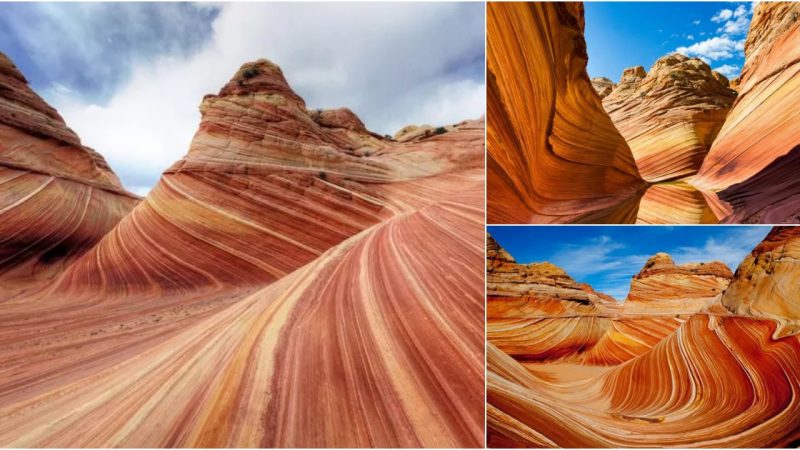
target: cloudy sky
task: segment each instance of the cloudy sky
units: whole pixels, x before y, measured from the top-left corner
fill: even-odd
[[[679,52],[691,57],[699,57],[716,70],[730,78],[738,77],[744,61],[744,44],[755,2],[587,2],[585,6],[586,36],[589,57],[588,70],[591,77],[607,77],[616,82],[625,68],[640,65],[648,70],[657,59],[673,52]]]
[[[266,57],[281,66],[292,87],[303,97],[310,108],[351,107],[372,131],[390,135],[406,124],[445,124],[482,115],[485,109],[484,68],[484,5],[480,3],[204,3],[1,3],[0,8],[0,50],[8,55],[24,73],[36,91],[55,107],[86,144],[104,155],[127,188],[143,195],[157,181],[161,172],[185,154],[199,122],[198,106],[204,94],[217,92],[244,62]]]
[[[571,276],[579,282],[589,283],[594,289],[612,296],[618,300],[624,300],[629,290],[631,278],[641,270],[648,258],[659,252],[668,252],[677,264],[718,260],[726,263],[733,272],[749,252],[764,238],[772,227],[766,226],[716,226],[523,226],[507,227],[489,226],[487,231],[520,263],[548,261],[561,267]]]

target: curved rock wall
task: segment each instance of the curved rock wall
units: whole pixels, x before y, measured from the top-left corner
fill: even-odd
[[[603,106],[631,149],[639,171],[644,179],[650,182],[669,181],[695,174],[699,170],[705,156],[721,127],[737,93],[730,89],[716,77],[709,66],[698,58],[689,58],[680,54],[671,54],[658,59],[645,75],[642,67],[626,70],[619,83],[603,101]]]
[[[91,248],[138,203],[138,198],[124,189],[101,155],[82,145],[77,135],[67,127],[61,116],[29,87],[24,76],[4,54],[0,53],[0,287],[25,286],[35,279],[46,279],[52,277],[71,261]]]
[[[488,219],[489,223],[631,222],[635,220],[637,202],[645,186],[639,175],[629,148],[606,114],[586,72],[587,55],[583,34],[583,6],[579,3],[489,3],[487,7],[487,83],[487,152],[487,193]]]
[[[719,193],[721,199],[730,203],[734,210],[731,219],[740,222],[761,221],[767,223],[794,223],[798,221],[795,200],[786,199],[800,195],[796,185],[787,185],[784,177],[798,168],[794,157],[782,159],[800,145],[800,132],[795,125],[800,107],[800,17],[800,5],[790,2],[763,2],[756,7],[745,47],[746,60],[738,84],[739,95],[693,184],[703,190]],[[777,199],[773,195],[777,185],[781,186],[781,193]],[[786,167],[775,167],[776,161]]]
[[[484,331],[484,121],[464,121],[438,134],[401,143],[369,133],[352,110],[308,110],[274,63],[263,60],[245,64],[219,94],[203,99],[201,125],[186,156],[166,171],[152,192],[99,243],[68,266],[52,283],[0,301],[0,445],[27,447],[479,447],[483,445]]]

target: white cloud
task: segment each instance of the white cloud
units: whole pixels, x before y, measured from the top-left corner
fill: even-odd
[[[626,297],[630,284],[631,277],[640,271],[646,262],[650,255],[624,255],[619,253],[626,247],[622,244],[614,241],[607,236],[603,236],[590,240],[586,245],[566,245],[550,258],[552,263],[562,268],[571,276],[579,280],[590,277],[601,280],[592,283],[592,287],[598,291],[610,295],[618,300],[622,300]]]
[[[740,67],[736,65],[726,64],[719,67],[712,69],[729,78],[734,78],[738,76],[740,71]]]
[[[692,24],[698,26],[696,25],[700,25],[701,21],[698,19],[699,20],[694,20],[692,23]]]
[[[452,3],[224,3],[212,24],[212,36],[202,47],[185,56],[172,54],[137,61],[129,76],[105,102],[93,102],[54,88],[44,93],[86,144],[103,154],[126,185],[142,192],[156,182],[160,173],[185,154],[199,122],[198,107],[204,94],[218,92],[242,63],[260,58],[267,58],[280,65],[289,82],[310,107],[328,108],[346,106],[354,110],[371,130],[384,134],[392,134],[403,125],[414,123],[446,124],[481,116],[485,110],[485,90],[483,82],[483,53],[484,31],[483,6]]]
[[[686,39],[690,40],[694,40],[694,35],[690,34],[686,35],[686,37],[685,35]]]
[[[673,260],[678,264],[683,264],[695,262],[708,262],[716,260],[724,262],[734,272],[745,257],[766,235],[771,227],[759,226],[747,226],[743,227],[730,228],[726,236],[717,239],[710,237],[702,247],[680,247],[672,253]]]
[[[744,48],[744,40],[738,40],[732,39],[726,36],[716,36],[686,47],[678,47],[675,51],[691,57],[698,57],[707,62],[721,59],[725,59],[740,55]]]
[[[733,16],[733,11],[729,9],[724,9],[719,11],[710,19],[714,22],[718,22],[716,23],[722,22],[729,19]]]
[[[721,27],[717,31],[717,32],[729,35],[736,35],[743,34],[747,32],[749,28],[750,20],[748,17],[743,16],[739,17],[732,21],[728,21]]]
[[[602,236],[589,240],[583,244],[567,244],[558,249],[548,260],[562,268],[571,276],[577,280],[591,280],[591,285],[595,290],[612,296],[618,300],[622,300],[627,296],[632,277],[640,272],[652,254],[639,254],[626,252],[626,246],[606,236]],[[722,261],[735,271],[744,258],[769,232],[770,227],[758,226],[736,226],[716,229],[715,237],[710,237],[700,246],[671,247],[667,242],[661,251],[669,253],[677,264]],[[675,227],[663,229],[679,233],[692,233],[692,228]]]

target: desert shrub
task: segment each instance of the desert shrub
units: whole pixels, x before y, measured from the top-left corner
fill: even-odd
[[[260,73],[258,69],[254,67],[248,67],[243,73],[243,77],[246,79],[251,79],[255,77]]]

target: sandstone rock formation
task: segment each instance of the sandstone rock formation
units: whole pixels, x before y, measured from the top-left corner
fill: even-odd
[[[583,6],[579,3],[489,3],[487,7],[487,115],[488,119],[487,142],[487,190],[488,222],[494,223],[634,222],[636,207],[646,185],[639,175],[629,148],[605,112],[586,72],[587,55],[583,32]]]
[[[616,85],[613,81],[605,77],[596,77],[591,79],[592,86],[601,98],[608,96]]]
[[[604,107],[630,147],[642,177],[649,182],[667,181],[685,177],[698,171],[711,144],[719,131],[736,96],[735,92],[727,87],[727,79],[723,84],[707,64],[696,58],[689,58],[680,54],[672,54],[659,58],[646,74],[642,67],[626,69],[619,84],[603,101]]]
[[[737,269],[737,276],[722,298],[722,304],[733,313],[739,315],[770,319],[778,323],[773,338],[800,334],[800,286],[797,281],[797,275],[800,268],[800,227],[775,228],[746,258]]]
[[[549,316],[565,313],[573,314],[596,313],[607,304],[615,304],[614,299],[606,295],[597,293],[587,285],[575,281],[562,269],[550,263],[517,264],[509,254],[497,244],[491,236],[487,234],[487,273],[486,277],[488,317],[492,318],[525,316],[529,317],[540,312]]]
[[[632,280],[630,290],[625,303],[625,312],[631,314],[689,314],[698,312],[710,306],[719,299],[722,293],[727,287],[733,275],[729,268],[724,263],[717,261],[706,263],[695,263],[676,265],[667,253],[658,253],[649,259],[641,271]]]
[[[800,146],[800,132],[795,125],[800,107],[800,18],[800,5],[790,2],[763,2],[756,7],[745,45],[745,63],[738,81],[738,97],[692,184],[720,199],[733,214],[719,218],[730,222],[795,223],[800,220],[798,199],[800,186],[790,182],[799,167],[795,153]]]
[[[706,195],[684,180],[677,180],[652,184],[647,190],[641,200],[637,216],[637,223],[648,224],[717,224],[719,220],[712,206],[716,206],[719,202],[711,203]]]
[[[487,198],[489,223],[605,222],[610,223],[794,223],[800,221],[800,184],[794,174],[800,166],[800,138],[793,124],[797,117],[800,73],[800,45],[800,6],[790,2],[765,2],[757,6],[745,45],[746,61],[741,75],[731,82],[699,59],[673,54],[662,57],[647,72],[642,66],[627,68],[609,93],[609,80],[597,78],[588,82],[585,72],[586,50],[583,38],[583,11],[581,5],[496,5],[488,8],[488,172]],[[635,169],[629,166],[628,146],[635,160]],[[607,111],[616,130],[608,126]],[[605,110],[596,107],[600,96]],[[616,129],[626,142],[620,145]]]
[[[664,317],[655,312],[642,316],[626,308],[602,315],[580,317],[538,317],[537,328],[520,331],[511,327],[488,334],[487,357],[487,422],[489,447],[746,447],[790,447],[800,436],[800,404],[794,394],[800,387],[800,339],[798,335],[796,299],[800,294],[795,272],[800,233],[795,227],[775,228],[748,256],[731,279],[730,271],[721,263],[676,266],[666,254],[656,254],[633,280],[631,294],[625,303],[682,302],[684,298],[708,298],[723,288],[722,303],[725,309],[714,308],[698,311],[693,304],[682,317]],[[533,357],[519,350],[527,346],[536,350]],[[599,333],[597,323],[610,323]]]
[[[265,59],[244,65],[219,93],[202,99],[200,126],[185,157],[166,170],[158,184],[142,202],[89,251],[74,261],[50,284],[0,302],[0,374],[0,446],[141,447],[475,447],[483,445],[483,260],[484,121],[464,121],[443,134],[401,144],[370,133],[349,109],[311,111],[287,83],[279,67]]]
[[[7,56],[0,52],[0,286],[23,285],[34,279],[47,279],[57,273],[69,262],[93,246],[137,204],[139,198],[126,191],[101,155],[82,144],[78,137],[65,123],[61,116],[29,87],[26,79]]]

